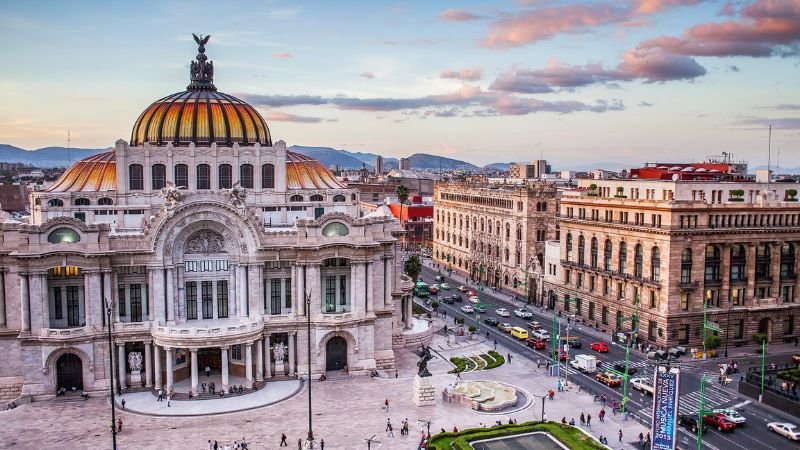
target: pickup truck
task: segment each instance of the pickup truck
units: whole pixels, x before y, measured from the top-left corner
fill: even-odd
[[[630,379],[631,386],[635,389],[639,390],[643,393],[648,393],[653,396],[654,390],[651,379],[643,377],[638,377]]]

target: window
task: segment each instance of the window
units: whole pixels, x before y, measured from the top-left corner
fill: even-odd
[[[106,206],[113,205],[113,201],[112,199],[107,197],[103,197],[98,200],[98,205]]]
[[[651,254],[651,277],[652,281],[656,282],[660,282],[660,249],[657,247],[653,247]]]
[[[737,339],[743,339],[744,337],[744,319],[740,319],[734,322],[734,338]]]
[[[225,280],[217,281],[217,302],[218,318],[226,318],[229,316],[228,307],[228,282]]]
[[[271,278],[270,281],[270,315],[281,315],[281,278]]]
[[[681,258],[681,273],[680,284],[687,284],[691,283],[692,259],[692,254],[691,249],[687,248],[683,250]]]
[[[605,278],[603,280],[603,295],[609,295],[610,291],[610,280]]]
[[[689,324],[683,324],[685,325],[681,325],[678,329],[678,340],[679,344],[688,344],[689,340],[689,336],[690,326]]]
[[[595,303],[593,302],[589,302],[588,315],[589,320],[595,320]]]
[[[794,285],[786,285],[781,287],[780,292],[780,297],[784,303],[792,303],[794,296]]]
[[[783,318],[783,327],[784,335],[793,335],[794,333],[794,317],[793,315],[789,315]]]
[[[59,199],[52,199],[48,201],[48,207],[52,207],[50,208],[57,207],[63,207],[63,201]]]
[[[197,285],[195,281],[185,282],[185,302],[186,316],[187,320],[192,320],[197,319]]]
[[[262,164],[262,189],[271,189],[275,187],[275,183],[274,166],[273,164]]]
[[[745,288],[732,288],[730,291],[730,303],[737,306],[744,305],[745,295]]]
[[[566,240],[566,261],[569,262],[572,260],[572,237],[571,233],[567,233]]]
[[[580,235],[578,241],[578,265],[583,266],[585,262],[585,239],[583,235]]]
[[[761,243],[756,248],[756,257],[755,270],[756,282],[761,281],[767,281],[771,280],[771,273],[770,269],[771,259],[771,254],[769,244]]]
[[[343,306],[347,304],[347,276],[341,275],[339,278],[339,305]]]
[[[72,229],[68,228],[58,228],[51,232],[48,236],[48,243],[75,243],[81,240],[80,236],[77,232]]]
[[[290,309],[291,309],[292,305],[292,279],[287,277],[284,281],[285,285],[285,308]]]
[[[624,241],[620,243],[619,253],[618,270],[619,274],[624,274],[626,270],[627,258],[627,247]]]
[[[197,167],[197,189],[211,189],[210,180],[211,176],[210,171],[210,166],[207,164],[198,164]]]
[[[143,190],[143,168],[141,164],[131,164],[129,167],[129,190]]]
[[[611,241],[607,239],[605,242],[604,251],[604,271],[611,271],[612,263],[612,245]]]
[[[590,264],[592,269],[598,269],[598,243],[597,239],[593,237],[591,242],[590,257]]]
[[[718,246],[714,245],[707,245],[705,255],[705,274],[704,278],[706,282],[711,282],[715,283],[720,281],[720,267],[721,263],[720,256],[720,250]]]
[[[680,296],[680,309],[685,311],[689,309],[689,294],[687,293],[681,293]]]
[[[232,166],[229,164],[221,164],[218,169],[218,189],[230,189],[232,186]]]
[[[640,244],[636,244],[634,250],[634,276],[637,278],[642,278],[643,274],[643,246]]]
[[[213,319],[213,281],[202,281],[201,286],[202,315],[203,319]]]
[[[289,199],[290,202],[301,202],[304,200],[302,195],[292,195]]]
[[[176,187],[188,187],[188,166],[185,164],[176,164],[174,168],[174,173],[175,183]]]
[[[130,292],[130,322],[141,322],[143,317],[142,310],[142,284],[132,284],[129,286]]]
[[[68,327],[76,327],[81,326],[80,319],[79,294],[79,286],[67,286],[66,289],[67,315]]]
[[[335,312],[336,308],[336,276],[325,276],[325,312],[330,313]]]
[[[624,286],[622,282],[618,282],[617,285],[617,296],[619,300],[624,299],[625,295],[625,290]]]
[[[324,201],[324,197],[322,195],[318,194],[314,194],[313,196],[312,194],[309,201],[316,202],[320,202]]]
[[[154,164],[151,169],[151,182],[152,190],[160,190],[166,186],[166,166],[163,164]]]
[[[786,243],[781,246],[780,259],[780,279],[792,279],[796,278],[795,271],[795,248],[793,244],[789,243]]]
[[[253,166],[250,164],[242,164],[240,167],[240,185],[241,187],[250,189],[253,188],[254,180]]]
[[[335,195],[333,198],[333,202],[344,202],[346,201],[346,197],[343,195]]]
[[[603,325],[608,325],[608,313],[609,311],[607,306],[602,306],[601,313],[601,320]]]
[[[89,199],[87,198],[79,198],[74,200],[74,205],[79,206],[89,206],[91,203]]]
[[[53,287],[54,297],[54,306],[55,312],[54,310],[56,320],[63,320],[63,314],[62,307],[63,309],[62,298],[62,293],[60,287]]]
[[[746,281],[746,251],[744,246],[740,245],[732,245],[730,252],[730,272],[729,276],[731,282],[742,282]]]
[[[658,292],[654,290],[650,290],[650,308],[657,308],[658,306]]]
[[[719,307],[720,303],[720,291],[717,289],[706,289],[705,294],[705,302],[708,307]]]

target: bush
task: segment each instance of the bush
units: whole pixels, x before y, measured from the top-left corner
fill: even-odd
[[[709,335],[706,337],[705,344],[707,349],[713,349],[717,348],[721,344],[721,340],[720,336],[714,335]]]
[[[470,325],[468,328],[468,331],[472,333],[474,333],[477,329],[478,328],[474,325]]]
[[[431,304],[431,306],[433,310],[437,310],[440,305],[441,304],[437,301],[432,301]]]
[[[459,324],[463,324],[465,320],[463,316],[459,316],[455,318],[455,322]]]
[[[457,357],[451,357],[450,360],[456,367],[448,372],[449,373],[458,373],[463,372],[466,368],[466,364],[467,364],[465,359]]]
[[[492,369],[501,366],[505,361],[504,357],[494,350],[490,350],[488,353],[491,358],[493,358],[493,361],[487,364],[486,369]],[[480,355],[483,356],[485,355]]]
[[[753,338],[754,342],[760,346],[764,342],[767,340],[767,334],[765,333],[754,333]]]

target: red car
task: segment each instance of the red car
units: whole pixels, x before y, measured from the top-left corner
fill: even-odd
[[[537,338],[527,338],[526,341],[527,345],[537,350],[542,350],[546,348],[547,343],[545,340]]]
[[[601,353],[606,353],[610,350],[607,344],[603,342],[595,342],[591,344],[590,348]]]
[[[792,358],[794,363],[799,364],[800,364],[800,354],[794,354]]]
[[[719,414],[710,414],[703,417],[703,421],[711,427],[717,428],[718,431],[731,431],[736,428],[736,424],[728,419],[722,414],[718,413]]]
[[[559,351],[558,359],[561,361],[566,361],[568,358],[568,356],[566,352],[562,350]]]
[[[474,296],[478,296],[478,293],[476,291],[472,290],[468,290],[466,294],[467,294],[468,297]]]

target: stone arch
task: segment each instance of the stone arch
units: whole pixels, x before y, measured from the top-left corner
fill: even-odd
[[[336,337],[340,337],[344,339],[347,344],[346,366],[349,372],[355,369],[354,364],[356,361],[356,355],[358,352],[358,346],[355,337],[348,331],[337,330],[328,332],[320,338],[317,348],[317,353],[318,357],[317,362],[317,369],[322,372],[326,372],[327,350],[327,345],[330,340]]]
[[[94,374],[93,360],[87,353],[80,349],[75,347],[64,347],[53,350],[46,358],[42,370],[46,377],[47,382],[46,391],[51,391],[55,393],[57,386],[57,379],[58,375],[57,362],[60,357],[66,354],[73,354],[79,357],[81,362],[83,385],[83,389],[88,391],[93,387],[94,381]]]

